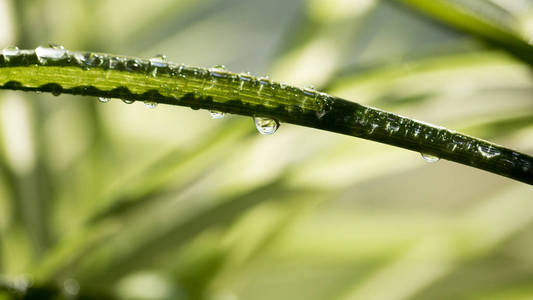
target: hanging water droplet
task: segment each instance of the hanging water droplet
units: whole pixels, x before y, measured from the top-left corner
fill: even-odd
[[[20,52],[19,48],[15,46],[15,47],[4,48],[2,51],[2,53],[4,57],[5,60],[8,61],[12,58],[20,54]]]
[[[102,103],[106,103],[110,101],[110,98],[102,97],[98,97],[98,101]]]
[[[210,115],[213,119],[220,119],[224,117],[225,115],[225,113],[224,112],[214,111],[209,111]]]
[[[122,101],[126,104],[131,104],[135,102],[135,100],[126,99],[122,99]]]
[[[144,104],[147,108],[152,109],[156,107],[157,105],[157,103],[152,101],[144,101]]]
[[[254,122],[257,129],[260,134],[265,135],[269,135],[275,133],[279,126],[279,124],[277,120],[269,118],[261,117],[254,117]]]
[[[44,64],[50,61],[55,61],[60,60],[66,57],[67,55],[67,50],[62,46],[53,44],[48,47],[39,46],[35,49],[35,53],[40,63]]]
[[[421,153],[422,158],[427,162],[430,163],[434,163],[439,161],[440,159],[439,157],[424,153]]]

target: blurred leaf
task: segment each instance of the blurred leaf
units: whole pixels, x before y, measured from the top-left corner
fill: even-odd
[[[516,20],[504,10],[489,1],[447,0],[426,1],[414,0],[399,0],[412,7],[448,25],[467,32],[486,41],[491,44],[501,48],[527,63],[533,66],[533,46],[528,43],[519,33],[517,29]]]

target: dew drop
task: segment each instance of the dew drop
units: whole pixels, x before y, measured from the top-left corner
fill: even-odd
[[[434,163],[439,161],[440,159],[439,157],[424,153],[421,153],[422,158],[427,162],[430,163]]]
[[[98,101],[102,103],[106,103],[110,101],[110,98],[102,97],[98,97]]]
[[[122,101],[126,104],[131,104],[135,102],[135,100],[126,99],[122,99]]]
[[[40,63],[44,64],[50,61],[55,61],[60,60],[66,57],[67,55],[67,50],[62,46],[53,44],[48,47],[39,46],[35,49],[35,53]]]
[[[238,75],[238,80],[240,81],[239,90],[239,91],[243,91],[244,90],[244,86],[246,82],[250,83],[252,81],[252,77],[249,72],[245,72],[247,73],[242,73]]]
[[[275,133],[279,126],[279,124],[277,120],[269,118],[261,117],[254,117],[254,122],[257,129],[260,134],[265,135],[269,135]]]
[[[477,146],[477,148],[480,154],[485,158],[492,158],[496,156],[500,155],[500,151],[493,147],[494,146],[481,144]]]
[[[369,134],[372,134],[375,130],[375,129],[379,127],[379,124],[377,123],[371,123],[370,126],[371,127],[368,131]]]
[[[73,54],[74,58],[81,67],[85,69],[90,69],[90,67],[97,67],[103,64],[104,60],[104,59],[101,55],[94,53],[79,53],[77,52]]]
[[[4,48],[2,51],[2,53],[4,57],[5,60],[8,61],[12,58],[20,54],[20,52],[19,48],[15,46],[15,47]]]
[[[152,68],[151,75],[154,77],[156,77],[158,72],[158,68],[164,68],[168,67],[167,58],[166,56],[162,54],[158,54],[151,58],[150,59],[150,65]]]
[[[156,107],[157,105],[157,103],[152,101],[144,101],[144,104],[147,108],[152,109]]]
[[[164,55],[162,54],[158,54],[149,59],[151,65],[157,67],[164,67],[168,66],[167,59],[168,58]]]
[[[400,130],[400,125],[397,121],[393,119],[389,119],[386,125],[386,129],[389,134],[397,133],[396,132]]]
[[[217,111],[209,111],[211,118],[216,119],[220,119],[224,117],[225,115],[225,113]]]
[[[74,52],[76,53],[73,53],[73,56],[76,61],[79,65],[84,65],[86,61],[86,55],[82,53],[78,52]]]
[[[104,60],[102,56],[98,54],[94,53],[91,53],[85,57],[85,64],[90,67],[96,67],[101,66]]]
[[[108,57],[107,62],[104,66],[105,68],[110,69],[117,69],[120,63],[121,63],[121,59],[120,58],[111,56],[112,57]]]
[[[222,70],[226,70],[226,66],[222,64],[218,64],[220,65],[215,65],[212,69]]]
[[[265,76],[258,78],[259,87],[257,93],[260,97],[265,87],[270,85],[269,76]]]
[[[125,68],[127,71],[134,72],[141,70],[143,67],[143,65],[141,61],[137,59],[130,59],[125,62]]]

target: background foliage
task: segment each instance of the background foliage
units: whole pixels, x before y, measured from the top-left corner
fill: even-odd
[[[153,299],[524,299],[533,298],[533,190],[524,184],[450,162],[425,163],[420,154],[350,137],[284,124],[274,136],[258,136],[251,119],[232,115],[213,121],[207,112],[161,105],[151,111],[138,102],[129,106],[115,99],[104,105],[92,98],[0,91],[0,278],[4,289],[0,298],[26,291],[26,297]],[[298,0],[181,0],[126,1],[2,0],[0,4],[0,46],[31,48],[54,41],[74,50],[100,51],[148,57],[163,52],[172,61],[201,66],[225,65],[231,71],[246,71],[303,86],[311,84],[328,93],[457,130],[533,154],[533,83],[528,52],[520,52],[533,34],[533,1],[458,1]]]

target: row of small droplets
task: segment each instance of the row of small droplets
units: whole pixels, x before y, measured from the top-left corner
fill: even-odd
[[[444,146],[443,148],[450,152],[473,152],[477,154],[479,160],[493,160],[498,163],[516,169],[520,170],[525,173],[531,172],[532,167],[532,163],[518,153],[513,151],[509,152],[504,152],[497,147],[487,142],[474,139],[448,129],[423,122],[405,118],[395,115],[373,108],[366,108],[357,112],[351,119],[345,121],[355,123],[366,131],[369,135],[373,134],[378,130],[390,136],[399,135],[417,140],[424,144],[433,143]],[[439,161],[439,157],[425,153],[421,153],[422,157],[428,162],[433,163]]]
[[[156,77],[159,73],[182,77],[184,79],[192,79],[187,76],[200,80],[200,88],[195,90],[196,96],[208,94],[210,90],[225,82],[233,82],[231,90],[235,97],[254,97],[262,100],[268,104],[269,99],[273,99],[277,92],[281,92],[298,99],[301,105],[290,106],[287,111],[301,112],[302,108],[308,107],[315,111],[317,119],[322,119],[331,109],[333,99],[325,93],[320,93],[312,87],[300,89],[272,82],[266,77],[255,78],[248,73],[234,74],[226,71],[224,66],[218,65],[207,70],[199,68],[188,68],[190,76],[184,73],[185,66],[170,64],[164,55],[156,55],[147,62],[139,59],[103,55],[96,53],[84,53],[76,52],[70,53],[63,47],[59,45],[51,45],[47,47],[40,46],[33,50],[20,50],[16,47],[2,49],[2,55],[6,63],[22,54],[35,54],[40,64],[47,65],[55,62],[73,59],[80,67],[87,69],[98,67],[136,72],[144,72],[149,76]],[[368,134],[373,134],[376,129],[382,130],[389,135],[401,134],[418,139],[422,138],[430,142],[441,142],[450,152],[476,150],[480,157],[484,159],[499,159],[504,164],[514,167],[519,167],[522,171],[527,172],[531,170],[531,163],[515,152],[505,155],[497,148],[487,143],[476,141],[451,131],[421,122],[416,122],[373,109],[368,108],[355,115],[353,120],[346,121],[360,124],[361,128],[366,128]],[[273,134],[279,126],[278,120],[258,116],[254,116],[254,121],[258,130],[262,134]],[[440,158],[427,154],[421,154],[427,162],[436,162]],[[224,113],[216,111],[209,111],[214,120],[224,117]],[[158,103],[147,100],[144,105],[149,108],[155,108]],[[99,101],[104,103],[109,102],[109,98],[100,97]],[[131,104],[135,100],[123,99],[124,103]],[[256,95],[248,93],[255,90]],[[187,84],[187,80],[182,81]]]
[[[332,98],[325,93],[321,93],[310,87],[304,89],[294,88],[282,83],[278,84],[270,81],[268,77],[255,78],[248,73],[234,74],[226,71],[224,65],[218,65],[207,70],[199,68],[189,68],[190,77],[201,80],[200,88],[195,90],[195,96],[200,96],[222,82],[234,81],[233,88],[228,89],[234,94],[235,98],[244,96],[255,97],[262,100],[264,104],[268,105],[273,96],[279,91],[301,100],[301,106],[295,105],[287,107],[288,112],[301,112],[303,107],[311,107],[319,120],[331,109]],[[21,50],[16,47],[3,49],[2,53],[5,61],[7,62],[23,53],[29,54],[33,51],[41,65],[49,65],[61,61],[74,61],[85,70],[95,67],[114,69],[136,72],[143,71],[149,76],[156,77],[159,72],[181,77],[186,85],[188,76],[183,72],[185,65],[174,65],[169,63],[165,55],[156,55],[147,62],[139,59],[103,55],[96,53],[69,52],[61,45],[51,45],[47,47],[39,46],[34,50]],[[265,134],[273,134],[279,126],[279,121],[269,118],[254,116],[255,123],[260,133]],[[216,119],[222,118],[224,113],[216,111],[210,111],[211,116]],[[158,103],[148,100],[143,102],[147,108],[155,108]],[[110,98],[99,97],[99,101],[103,103],[109,102]],[[255,88],[256,95],[249,94],[250,87]],[[124,103],[131,104],[135,100],[123,99]]]

